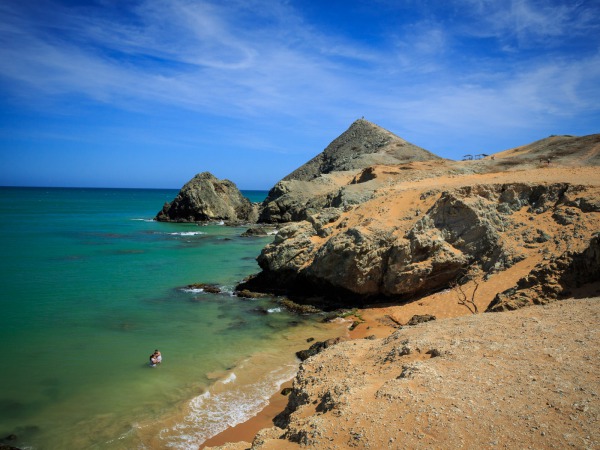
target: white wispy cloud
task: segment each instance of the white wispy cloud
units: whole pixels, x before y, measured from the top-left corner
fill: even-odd
[[[121,100],[161,101],[191,108],[211,108],[217,113],[246,113],[255,108],[279,107],[300,91],[321,95],[327,92],[319,86],[333,86],[339,84],[331,79],[337,65],[315,52],[315,47],[324,46],[322,36],[316,36],[312,45],[302,28],[296,33],[285,27],[298,26],[291,11],[286,18],[280,9],[275,16],[264,15],[265,27],[249,28],[247,23],[237,23],[229,7],[223,8],[197,1],[164,0],[141,3],[135,10],[136,18],[133,24],[120,22],[100,14],[85,16],[70,10],[50,14],[55,34],[50,35],[18,9],[12,11],[12,25],[2,28],[3,40],[10,42],[0,50],[2,61],[12,61],[1,65],[0,73],[7,81],[25,85],[41,93],[80,93],[96,99],[117,103]],[[337,47],[328,53],[347,56],[352,53],[337,42]],[[302,42],[294,42],[304,33]],[[56,37],[63,32],[68,38]]]
[[[464,12],[467,17],[471,17],[480,26],[468,26],[463,28],[462,32],[481,37],[495,37],[508,46],[529,47],[542,44],[560,43],[563,38],[568,37],[589,35],[600,30],[600,11],[596,2],[574,1],[521,0],[507,0],[503,1],[487,0],[462,0],[464,5]]]
[[[600,59],[597,53],[580,60],[568,53],[548,60],[542,56],[548,41],[559,42],[564,36],[598,30],[598,12],[584,3],[523,0],[456,0],[456,14],[449,19],[433,15],[402,18],[403,22],[381,32],[388,37],[374,44],[320,29],[307,22],[293,3],[274,1],[266,8],[262,2],[213,2],[206,0],[144,0],[134,3],[127,15],[115,13],[111,7],[70,8],[49,2],[38,3],[38,8],[10,1],[0,5],[0,81],[14,96],[29,98],[75,94],[124,109],[147,109],[149,105],[164,105],[230,117],[285,115],[309,122],[312,116],[379,114],[395,119],[396,124],[463,129],[477,125],[499,129],[522,126],[544,117],[560,118],[594,108],[592,98],[599,98]],[[496,38],[499,48],[540,47],[540,54],[522,60],[515,56],[509,63],[469,52],[458,44],[466,36],[471,39]]]

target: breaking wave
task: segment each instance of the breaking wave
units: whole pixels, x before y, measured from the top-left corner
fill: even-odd
[[[176,232],[166,233],[173,236],[193,236],[206,234],[205,232],[197,231],[189,231],[187,232]]]
[[[161,439],[167,448],[188,449],[197,449],[199,445],[228,428],[247,421],[267,406],[270,398],[280,387],[283,383],[292,378],[297,368],[295,365],[288,365],[274,370],[256,379],[251,383],[236,383],[237,377],[233,372],[220,382],[215,384],[207,391],[191,400],[188,405],[189,410],[182,422],[161,431]]]

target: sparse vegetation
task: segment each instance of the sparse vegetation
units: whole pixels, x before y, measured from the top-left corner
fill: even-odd
[[[475,296],[477,291],[479,287],[479,283],[477,280],[473,280],[474,288],[469,297],[469,296],[464,284],[462,285],[456,282],[451,284],[451,288],[453,289],[456,294],[458,298],[458,304],[464,306],[473,314],[477,314],[479,311],[476,303],[475,302]]]
[[[357,308],[355,308],[351,310],[343,310],[336,316],[341,318],[354,317],[355,319],[352,324],[349,328],[351,331],[355,329],[360,324],[366,322],[360,314]]]

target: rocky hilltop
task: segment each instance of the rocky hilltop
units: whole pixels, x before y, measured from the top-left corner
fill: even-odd
[[[376,165],[394,165],[414,161],[440,160],[441,158],[426,150],[408,142],[388,131],[364,119],[358,119],[346,131],[328,145],[326,149],[305,164],[286,176],[271,189],[264,203],[259,220],[263,222],[274,223],[288,222],[306,219],[311,212],[329,207],[337,207],[361,203],[374,194],[363,186],[357,189],[352,180],[359,179],[363,170]],[[362,179],[370,175],[362,174]]]
[[[156,217],[156,221],[175,222],[191,222],[224,221],[235,223],[248,223],[255,222],[258,216],[258,206],[253,204],[245,197],[241,193],[234,183],[228,180],[220,180],[207,171],[197,175],[182,187],[175,199],[171,203],[166,203]]]
[[[420,161],[436,159],[441,159],[434,154],[409,142],[382,128],[368,121],[363,118],[355,121],[346,131],[328,145],[326,149],[308,162],[283,178],[282,181],[298,180],[303,181],[309,181],[328,173],[357,170],[376,165],[389,165],[412,161]]]

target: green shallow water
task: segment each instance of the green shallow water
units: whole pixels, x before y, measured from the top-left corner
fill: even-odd
[[[282,381],[290,378],[298,366],[292,351],[306,347],[306,337],[322,338],[343,332],[342,327],[327,326],[280,311],[271,299],[244,301],[227,293],[218,295],[185,291],[179,288],[193,282],[211,282],[229,290],[244,277],[259,270],[255,258],[270,238],[240,238],[243,228],[159,223],[151,220],[164,202],[173,199],[177,190],[0,188],[0,249],[0,347],[4,364],[0,376],[0,437],[15,433],[18,437],[17,446],[44,449],[83,448],[194,448],[211,436],[257,412]],[[163,364],[155,369],[147,366],[148,355],[157,347],[163,352]],[[266,191],[246,194],[254,201],[263,199]]]

